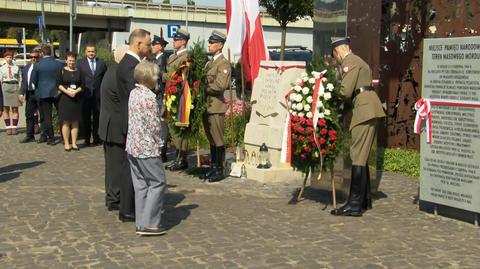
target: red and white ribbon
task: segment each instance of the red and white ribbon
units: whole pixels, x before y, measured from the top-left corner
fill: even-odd
[[[260,68],[267,69],[273,69],[277,70],[277,71],[281,76],[286,70],[290,69],[295,68],[303,68],[303,69],[307,66],[303,65],[299,65],[281,66],[273,64],[274,65],[260,65]]]
[[[461,100],[451,101],[453,100],[440,99],[420,98],[415,104],[415,108],[417,111],[414,124],[414,133],[421,134],[421,129],[422,123],[425,119],[426,122],[427,144],[431,144],[433,134],[432,129],[432,106],[452,106],[459,107],[480,108],[480,102],[476,101],[467,101]]]

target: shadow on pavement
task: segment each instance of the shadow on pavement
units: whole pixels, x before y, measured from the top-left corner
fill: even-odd
[[[20,172],[14,172],[16,171],[29,169],[45,163],[44,161],[36,161],[32,162],[22,163],[9,165],[2,167],[0,167],[0,182],[5,182],[13,179],[17,177],[22,173]],[[16,175],[13,177],[11,176]]]
[[[21,172],[11,172],[7,173],[4,173],[0,174],[0,183],[2,183],[16,178],[20,176]]]
[[[180,224],[183,220],[187,219],[190,214],[191,210],[200,207],[196,204],[186,205],[182,205],[177,207],[176,205],[183,201],[185,198],[185,194],[180,193],[169,192],[165,194],[165,208],[164,217],[162,221],[162,225],[168,230]]]

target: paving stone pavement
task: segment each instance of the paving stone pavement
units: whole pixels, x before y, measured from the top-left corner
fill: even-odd
[[[360,218],[335,217],[328,214],[331,207],[325,208],[319,193],[310,191],[306,200],[296,205],[286,205],[296,185],[264,185],[247,180],[229,179],[219,183],[206,184],[193,177],[180,173],[167,173],[167,180],[171,186],[167,194],[164,218],[168,233],[161,237],[138,237],[133,224],[118,221],[116,212],[107,212],[104,203],[104,161],[101,147],[84,148],[79,152],[64,152],[62,145],[18,144],[19,136],[8,136],[2,131],[0,138],[0,268],[258,268],[363,268],[367,269],[394,268],[480,268],[480,229],[474,225],[421,212],[411,198],[417,194],[418,183],[413,179],[391,173],[385,173],[382,183],[383,198],[376,200],[373,209]]]

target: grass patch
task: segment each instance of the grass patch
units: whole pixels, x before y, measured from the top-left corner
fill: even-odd
[[[403,149],[395,148],[397,149],[388,148],[383,150],[378,151],[384,151],[379,153],[380,160],[383,154],[383,162],[378,162],[378,169],[385,171],[388,171],[403,174],[408,176],[413,177],[418,179],[420,175],[420,153],[415,150]]]

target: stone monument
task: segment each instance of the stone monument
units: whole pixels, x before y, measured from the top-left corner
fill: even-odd
[[[302,174],[293,170],[292,166],[280,162],[285,123],[287,112],[285,101],[285,95],[289,92],[291,85],[305,70],[305,62],[285,61],[262,61],[258,77],[255,81],[252,96],[252,111],[249,123],[247,124],[245,134],[245,147],[248,157],[245,157],[245,164],[247,177],[262,182],[268,182],[291,181],[298,182],[302,178]],[[267,145],[270,158],[271,167],[267,169],[257,167],[259,159],[259,152],[260,146],[264,143]]]
[[[431,103],[431,142],[427,143],[428,133],[423,132],[421,138],[421,163],[420,200],[434,205],[437,214],[437,204],[461,210],[463,215],[471,215],[478,226],[478,215],[480,211],[480,80],[480,37],[463,37],[461,38],[447,38],[425,39],[424,43],[422,92],[423,98],[429,99]]]

